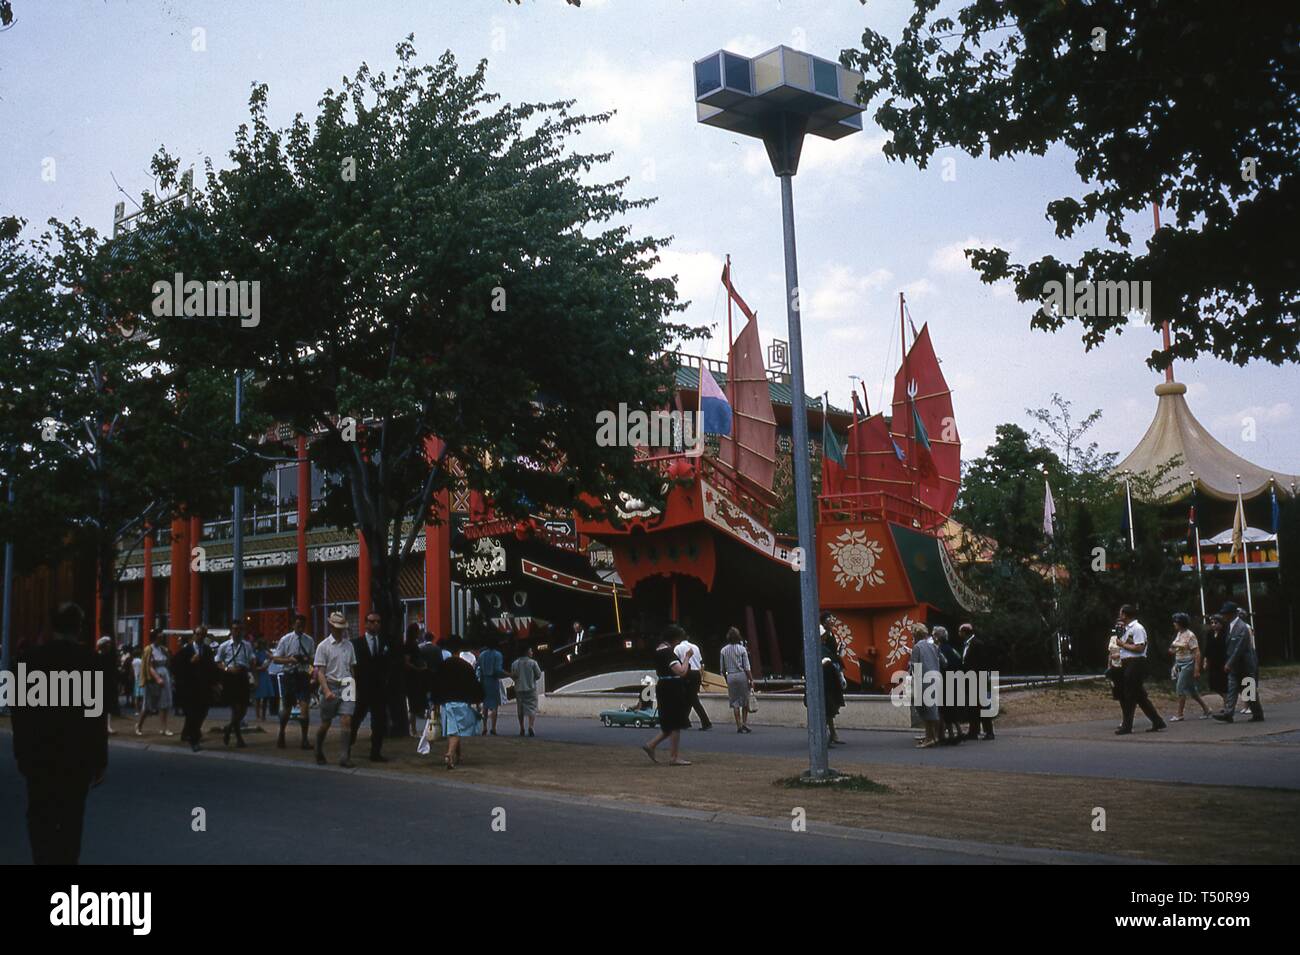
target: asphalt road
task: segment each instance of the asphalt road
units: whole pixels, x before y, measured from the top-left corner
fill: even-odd
[[[1118,738],[1112,733],[1119,719],[1015,729],[997,729],[995,741],[967,741],[957,746],[917,750],[912,733],[894,730],[840,730],[847,745],[832,749],[831,763],[887,763],[1138,780],[1300,789],[1300,703],[1283,703],[1266,710],[1267,722],[1258,724],[1192,720],[1174,724],[1162,733],[1145,733],[1147,721],[1138,714],[1133,735]],[[752,734],[738,735],[733,724],[717,722],[710,731],[690,730],[683,733],[682,752],[688,759],[692,751],[807,757],[807,737],[805,728],[755,726]],[[555,740],[604,744],[634,744],[653,734],[651,730],[602,726],[596,719],[538,718],[538,733]],[[518,732],[512,709],[503,708],[498,732]]]
[[[1073,854],[996,847],[820,826],[812,819],[807,832],[793,833],[784,821],[731,818],[653,807],[611,808],[573,797],[551,797],[445,781],[438,775],[419,777],[284,764],[214,752],[195,755],[179,749],[161,751],[114,744],[107,779],[88,800],[83,864],[448,863],[858,863],[862,864],[1105,861]],[[0,804],[11,809],[0,816],[0,865],[30,861],[23,817],[25,791],[12,759],[11,735],[0,732]],[[206,832],[191,831],[194,807],[206,810]],[[498,807],[505,810],[505,831],[493,831]]]

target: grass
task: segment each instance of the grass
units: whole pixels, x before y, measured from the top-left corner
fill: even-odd
[[[812,781],[802,775],[784,777],[774,781],[773,785],[789,789],[796,788],[822,788],[834,791],[869,793],[887,793],[891,791],[888,786],[876,782],[865,776],[859,775],[841,775],[822,781]]]

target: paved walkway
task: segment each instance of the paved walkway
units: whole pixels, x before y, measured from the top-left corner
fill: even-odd
[[[996,845],[825,825],[809,819],[807,832],[792,832],[789,822],[565,795],[560,796],[443,780],[440,776],[358,769],[347,771],[217,750],[194,754],[173,746],[155,748],[134,741],[113,743],[108,778],[88,799],[82,863],[93,864],[309,864],[674,863],[899,864],[910,863],[1087,863],[1130,862],[1100,855]],[[22,812],[0,814],[0,864],[21,864],[30,861]],[[22,807],[26,796],[13,762],[10,733],[0,731],[0,805]],[[192,831],[195,808],[205,810],[206,832]],[[141,820],[148,820],[147,836],[141,837]]]
[[[1266,722],[1252,724],[1241,719],[1229,725],[1195,719],[1173,724],[1162,733],[1145,733],[1146,721],[1139,716],[1132,736],[1115,737],[1116,719],[998,730],[995,741],[967,741],[957,746],[917,750],[912,733],[889,730],[847,730],[839,732],[848,745],[832,749],[832,763],[890,763],[1139,780],[1300,789],[1300,701],[1266,708]],[[805,728],[755,726],[753,734],[738,735],[733,724],[718,723],[708,732],[693,730],[683,732],[683,751],[750,753],[772,756],[805,756],[808,748]],[[635,745],[653,731],[602,726],[596,719],[539,718],[538,731],[550,739],[582,743]],[[518,732],[512,711],[503,709],[498,732]]]

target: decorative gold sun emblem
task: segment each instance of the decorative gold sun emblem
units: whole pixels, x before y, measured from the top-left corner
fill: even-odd
[[[851,583],[855,584],[855,591],[860,592],[864,583],[873,587],[884,583],[885,575],[876,565],[883,552],[882,545],[877,541],[868,539],[863,530],[846,529],[835,541],[827,542],[834,563],[832,568],[837,584],[845,588]]]

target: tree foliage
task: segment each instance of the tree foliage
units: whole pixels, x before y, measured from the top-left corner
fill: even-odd
[[[166,364],[186,370],[243,368],[254,375],[251,405],[302,433],[319,432],[312,459],[341,479],[329,489],[324,519],[359,528],[368,546],[374,575],[372,600],[391,629],[401,620],[396,580],[436,493],[454,482],[445,458],[426,460],[427,439],[437,437],[462,467],[467,484],[488,494],[500,512],[521,515],[550,506],[585,508],[579,488],[600,499],[628,487],[649,498],[655,494],[629,448],[601,448],[595,442],[596,413],[620,405],[653,408],[671,379],[658,354],[672,342],[698,333],[669,320],[680,308],[672,281],[649,276],[664,240],[633,235],[625,217],[649,202],[624,196],[625,181],[594,181],[605,155],[576,152],[570,144],[587,126],[609,118],[571,113],[572,103],[501,105],[486,88],[486,63],[462,72],[451,54],[421,66],[410,38],[397,47],[399,63],[391,77],[363,65],[336,90],[325,91],[314,122],[298,115],[286,129],[273,128],[267,119],[268,89],[257,84],[225,169],[208,160],[204,186],[191,208],[165,219],[132,275],[119,277],[122,310],[140,313]],[[153,283],[178,272],[190,279],[258,282],[261,316],[255,326],[234,316],[160,317],[149,314]],[[179,164],[163,150],[153,164],[164,185],[174,181]]]
[[[154,345],[141,335],[124,334],[103,294],[112,281],[112,272],[131,268],[120,261],[110,265],[113,248],[91,229],[51,222],[50,229],[30,244],[20,243],[23,222],[9,218],[0,225],[0,341],[7,359],[0,371],[0,443],[6,480],[14,488],[15,505],[0,508],[0,536],[23,542],[16,552],[24,568],[79,552],[93,554],[98,561],[100,598],[109,620],[118,576],[118,550],[129,550],[141,541],[147,523],[161,527],[186,504],[200,514],[228,506],[221,488],[236,474],[239,455],[232,454],[228,389],[202,369],[185,377],[160,363]]]
[[[1097,0],[1086,4],[1051,0],[967,0],[953,17],[939,14],[940,0],[915,0],[915,10],[897,45],[871,29],[864,33],[862,50],[845,50],[843,62],[864,71],[863,102],[880,101],[873,118],[888,135],[885,155],[925,166],[938,150],[951,148],[996,159],[1043,154],[1056,145],[1071,151],[1084,192],[1048,202],[1046,212],[1059,238],[1069,239],[1094,222],[1103,224],[1109,245],[1088,249],[1073,263],[1050,256],[1019,264],[1003,249],[967,249],[972,264],[986,283],[1012,278],[1020,302],[1040,302],[1050,281],[1151,281],[1153,315],[1174,325],[1173,348],[1151,353],[1153,368],[1206,352],[1242,365],[1255,357],[1276,363],[1300,359],[1300,263],[1294,243],[1280,240],[1293,232],[1300,205],[1300,28],[1293,4],[1269,1],[1238,10],[1211,0]],[[1078,316],[1088,348],[1124,330],[1128,315]],[[1141,251],[1135,251],[1129,218],[1136,213],[1144,236],[1153,202],[1171,207],[1174,215]],[[1042,308],[1029,321],[1034,327],[1058,331],[1067,318]]]
[[[1176,530],[1166,522],[1165,511],[1151,493],[1162,476],[1134,478],[1133,548],[1123,527],[1127,508],[1123,483],[1113,471],[1115,454],[1101,451],[1087,436],[1099,419],[1098,411],[1078,418],[1069,402],[1053,394],[1051,408],[1026,410],[1042,429],[1029,432],[1017,424],[1001,424],[987,452],[967,465],[954,515],[971,533],[962,549],[971,580],[986,597],[988,609],[977,623],[1003,647],[1003,667],[1011,672],[1042,671],[1054,666],[1054,633],[1060,631],[1070,636],[1069,666],[1098,669],[1103,663],[1107,638],[1121,603],[1135,603],[1156,640],[1162,639],[1172,612],[1190,609],[1195,582],[1181,572]],[[1045,485],[1051,485],[1056,511],[1053,536],[1044,532]]]

